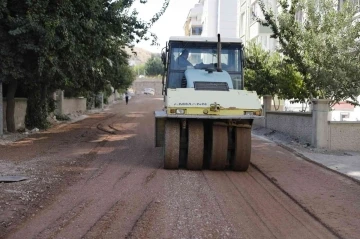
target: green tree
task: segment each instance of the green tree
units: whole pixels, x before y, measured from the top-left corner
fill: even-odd
[[[135,65],[133,68],[133,69],[137,76],[138,75],[145,75],[146,73],[145,68],[145,64],[141,64],[139,65]]]
[[[145,70],[147,75],[151,76],[155,76],[162,75],[164,72],[164,68],[161,60],[160,57],[153,56],[146,62],[145,66]]]
[[[281,13],[275,17],[273,10],[266,8],[263,2],[260,3],[261,8],[264,15],[264,19],[257,18],[263,26],[269,26],[273,32],[272,38],[277,38],[280,44],[282,53],[287,56],[288,60],[296,66],[303,78],[305,88],[310,98],[316,98],[331,99],[331,105],[350,98],[352,104],[358,104],[356,97],[360,88],[360,43],[359,39],[360,23],[354,21],[354,15],[357,9],[353,8],[352,3],[344,3],[338,11],[338,2],[330,0],[291,0],[290,4],[287,0],[280,0]],[[296,20],[296,13],[302,13],[306,18],[301,21]]]
[[[293,101],[304,102],[306,101],[306,94],[304,90],[302,77],[294,65],[290,63],[282,56],[277,52],[270,52],[265,50],[259,45],[253,42],[248,42],[246,50],[245,84],[245,87],[249,90],[257,91],[258,96],[271,95],[274,99],[276,95],[280,99],[293,99]]]
[[[49,112],[47,101],[51,92],[57,89],[71,88],[75,91],[90,91],[96,93],[104,89],[108,83],[127,86],[128,84],[122,75],[128,64],[128,56],[123,50],[125,46],[131,46],[142,39],[148,40],[152,39],[155,45],[156,36],[148,31],[151,27],[161,16],[168,6],[169,0],[165,0],[162,8],[148,23],[140,20],[136,11],[128,11],[135,0],[67,0],[11,1],[1,0],[0,5],[0,77],[8,84],[9,92],[16,92],[17,84],[21,84],[27,90],[28,98],[28,106],[26,118],[26,126],[31,127],[46,128],[47,124],[46,118]],[[15,94],[8,94],[8,101],[12,99]],[[147,0],[141,0],[145,4]]]

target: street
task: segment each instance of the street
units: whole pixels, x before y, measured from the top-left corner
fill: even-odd
[[[163,108],[163,99],[158,96],[134,96],[126,106],[122,100],[103,113],[91,115],[87,119],[68,125],[61,125],[42,133],[36,134],[7,146],[0,146],[0,172],[29,176],[29,180],[16,183],[0,184],[0,238],[135,238],[307,238],[358,238],[360,234],[360,184],[302,159],[272,142],[253,137],[251,166],[247,172],[213,171],[163,170],[162,149],[154,147],[154,110]]]

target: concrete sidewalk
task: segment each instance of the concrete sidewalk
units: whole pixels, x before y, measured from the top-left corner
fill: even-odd
[[[280,146],[292,152],[298,156],[306,160],[328,169],[337,173],[339,173],[359,183],[360,183],[360,152],[338,151],[330,151],[322,149],[318,149],[311,147],[308,142],[301,141],[292,137],[279,132],[273,130],[255,126],[252,132],[253,136],[260,138],[267,141],[271,141],[276,143]]]

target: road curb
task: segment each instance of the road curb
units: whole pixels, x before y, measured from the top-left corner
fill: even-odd
[[[304,155],[303,154],[288,146],[287,145],[272,141],[273,142],[277,144],[279,146],[288,151],[289,151],[299,157],[305,160],[306,161],[321,167],[324,169],[328,170],[337,174],[343,176],[360,185],[360,181],[347,175],[336,170],[330,168],[309,158]]]

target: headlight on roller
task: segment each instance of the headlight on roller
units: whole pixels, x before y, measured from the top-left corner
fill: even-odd
[[[185,114],[185,110],[183,109],[176,109],[176,114]]]

